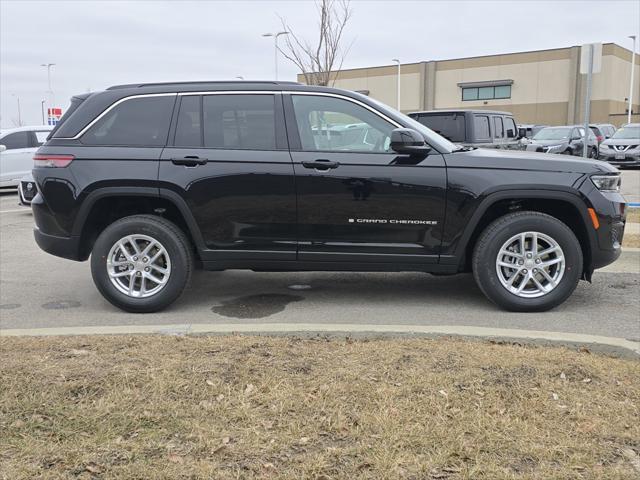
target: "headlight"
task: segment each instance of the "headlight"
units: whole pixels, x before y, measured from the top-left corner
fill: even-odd
[[[619,174],[617,175],[595,175],[590,177],[593,183],[600,191],[613,192],[619,192],[620,188],[621,178]]]
[[[611,147],[607,144],[600,144],[600,148],[603,149],[608,149]]]

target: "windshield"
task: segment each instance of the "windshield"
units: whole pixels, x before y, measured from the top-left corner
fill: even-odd
[[[617,130],[611,138],[616,139],[640,139],[640,125],[635,127],[635,126],[630,126],[622,127]]]
[[[536,133],[532,140],[563,140],[568,139],[571,132],[572,128],[545,128]]]
[[[380,107],[383,111],[389,111],[397,115],[402,117],[403,122],[407,123],[407,126],[421,133],[427,140],[430,145],[438,147],[441,151],[443,150],[451,152],[458,150],[458,146],[417,121],[383,103],[378,101],[371,97],[366,97],[368,101],[373,103]]]

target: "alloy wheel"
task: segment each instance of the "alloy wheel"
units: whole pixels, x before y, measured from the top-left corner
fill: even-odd
[[[565,257],[561,247],[553,238],[542,233],[528,231],[513,236],[504,243],[500,249],[496,259],[496,268],[499,281],[505,289],[516,296],[524,298],[535,298],[548,294],[556,288],[562,279],[565,269]]]

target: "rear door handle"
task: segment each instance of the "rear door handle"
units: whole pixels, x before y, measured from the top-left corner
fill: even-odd
[[[325,159],[318,159],[313,161],[302,161],[302,165],[306,168],[320,170],[324,171],[337,168],[340,164],[336,161],[332,161]]]
[[[205,165],[209,159],[203,158],[196,156],[186,156],[179,158],[171,158],[171,162],[175,165],[180,165],[188,167],[195,167],[199,165]]]

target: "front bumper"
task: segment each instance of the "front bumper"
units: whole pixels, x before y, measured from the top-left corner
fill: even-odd
[[[640,153],[635,153],[631,154],[627,153],[605,151],[601,150],[600,152],[599,159],[607,162],[613,165],[618,167],[631,166],[640,166]],[[616,156],[620,157],[622,154],[623,158],[616,158]]]

